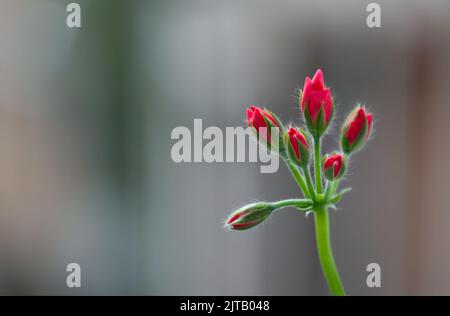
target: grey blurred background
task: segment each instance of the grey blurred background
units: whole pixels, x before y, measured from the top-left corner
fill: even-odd
[[[367,28],[367,1],[141,1],[95,0],[77,1],[82,7],[82,29],[70,29],[65,25],[67,0],[0,0],[0,294],[143,294],[196,295],[327,295],[316,252],[312,217],[306,218],[294,210],[284,211],[256,230],[242,233],[225,232],[221,222],[231,210],[251,201],[295,197],[299,192],[284,166],[275,174],[260,174],[258,163],[174,163],[170,156],[172,129],[178,126],[193,128],[193,118],[202,118],[204,126],[244,126],[245,106],[251,103],[269,107],[287,122],[301,123],[295,95],[305,78],[321,67],[337,102],[337,120],[325,142],[325,151],[334,150],[341,119],[359,101],[367,104],[375,116],[376,138],[352,161],[348,181],[354,189],[339,205],[340,211],[331,214],[332,238],[337,263],[349,295],[450,295],[450,196],[448,186],[450,175],[450,1],[380,1],[382,28]],[[66,264],[77,261],[82,267],[82,289],[66,288]],[[373,261],[382,267],[382,288],[370,290],[366,285],[366,266]]]

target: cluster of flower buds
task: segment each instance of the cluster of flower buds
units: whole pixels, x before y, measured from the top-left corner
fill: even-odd
[[[308,190],[313,200],[316,195],[310,178],[309,165],[312,156],[311,151],[311,140],[320,145],[320,139],[324,134],[332,121],[334,112],[334,103],[330,89],[325,84],[323,72],[319,68],[312,78],[306,77],[303,89],[300,93],[300,106],[306,126],[306,131],[299,128],[290,127],[287,131],[283,128],[283,124],[277,116],[268,110],[252,105],[247,111],[247,125],[252,128],[259,140],[270,149],[276,151],[285,158],[287,163],[293,162],[296,166],[301,168],[308,185]],[[341,143],[342,153],[336,152],[328,154],[321,158],[321,171],[326,181],[338,181],[345,175],[347,158],[353,153],[362,148],[369,138],[372,131],[372,114],[368,112],[364,106],[358,105],[349,115],[342,128]],[[270,203],[259,202],[248,205],[231,214],[225,226],[235,230],[244,230],[255,226],[269,217],[273,209]],[[320,169],[320,160],[316,168]],[[274,130],[279,134],[274,136]]]
[[[321,138],[325,133],[330,125],[334,114],[334,103],[330,89],[325,84],[323,72],[319,68],[312,78],[306,77],[303,89],[300,93],[300,106],[306,127],[305,131],[299,128],[290,127],[287,131],[283,128],[283,124],[275,114],[267,110],[252,105],[247,111],[247,123],[255,133],[259,141],[266,145],[268,149],[277,152],[283,159],[304,195],[305,199],[288,199],[272,203],[262,202],[253,203],[245,206],[232,213],[226,221],[225,227],[231,230],[246,230],[256,226],[268,219],[275,210],[285,207],[294,207],[300,210],[315,213],[318,251],[324,274],[331,292],[335,295],[345,295],[345,291],[334,263],[333,255],[330,249],[328,215],[328,207],[333,207],[351,187],[344,189],[337,193],[339,181],[345,174],[350,155],[361,149],[368,140],[372,132],[373,118],[364,106],[358,105],[348,116],[342,128],[341,141],[341,152],[335,152],[321,156]],[[314,183],[310,168],[310,160],[314,161]],[[314,155],[311,154],[311,147],[314,147]],[[325,189],[323,186],[324,178],[326,182]]]

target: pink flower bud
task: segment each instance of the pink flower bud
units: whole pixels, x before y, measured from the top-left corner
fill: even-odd
[[[300,129],[298,130],[292,127],[291,127],[286,134],[285,139],[288,150],[287,151],[290,159],[295,162],[298,166],[304,167],[308,165],[310,158],[310,147],[308,143],[308,139],[305,132]]]
[[[301,106],[307,126],[313,136],[319,136],[323,134],[329,125],[333,115],[334,110],[334,106],[330,90],[329,88],[325,86],[323,73],[321,69],[316,71],[312,81],[308,76],[305,80],[304,86],[301,95]]]
[[[344,175],[345,171],[345,162],[343,154],[335,153],[334,154],[328,155],[324,157],[323,162],[323,171],[324,175],[327,180],[332,181],[339,179]]]
[[[252,105],[247,111],[247,120],[248,126],[253,128],[258,138],[263,140],[266,145],[270,148],[272,144],[271,141],[271,128],[278,128],[278,136],[277,143],[280,147],[280,151],[282,151],[282,134],[282,130],[283,130],[281,122],[276,115],[269,111]]]
[[[344,153],[349,154],[361,148],[367,141],[371,133],[372,129],[372,114],[367,112],[365,108],[358,105],[350,114],[346,120],[343,127],[341,140]]]
[[[273,210],[272,206],[268,203],[262,202],[250,204],[232,213],[228,218],[226,222],[225,227],[232,230],[245,230],[253,227],[259,224],[268,218]]]

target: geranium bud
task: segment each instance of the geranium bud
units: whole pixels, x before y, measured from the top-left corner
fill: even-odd
[[[323,160],[323,172],[326,179],[330,181],[338,180],[339,179],[344,175],[345,171],[345,160],[343,155],[338,153],[334,153],[330,155],[326,155]]]
[[[268,218],[273,210],[271,204],[264,202],[259,202],[257,203],[249,204],[234,212],[229,216],[226,222],[225,227],[232,230],[245,230],[253,227],[259,224]]]
[[[371,133],[372,129],[372,114],[367,112],[365,108],[361,106],[357,106],[350,114],[346,120],[343,127],[341,140],[344,153],[350,154],[356,151],[362,147],[367,141]]]
[[[260,140],[270,149],[274,148],[278,148],[280,152],[284,150],[282,139],[282,135],[283,129],[282,124],[278,117],[273,113],[265,109],[260,108],[252,105],[247,111],[247,122],[249,127],[252,127],[258,138]],[[272,143],[272,136],[273,128],[276,128],[278,132],[278,136],[275,140],[275,144]]]
[[[323,134],[329,125],[333,116],[334,110],[334,105],[330,90],[329,88],[325,86],[323,73],[321,69],[318,69],[312,79],[306,77],[303,89],[301,92],[301,107],[305,120],[307,126],[309,130],[314,137],[317,137]]]
[[[305,132],[302,130],[291,127],[285,134],[285,140],[288,154],[290,159],[298,165],[305,168],[308,164],[310,159],[310,146],[308,143],[308,139]]]

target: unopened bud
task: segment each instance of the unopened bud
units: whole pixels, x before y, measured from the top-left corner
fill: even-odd
[[[259,224],[268,218],[273,210],[271,204],[264,202],[259,202],[257,203],[253,203],[245,206],[232,213],[228,218],[226,222],[225,227],[232,230],[245,230],[253,227]]]
[[[281,122],[279,118],[273,113],[268,110],[257,107],[252,105],[247,111],[247,122],[249,127],[253,128],[254,131],[259,141],[263,142],[269,149],[277,151],[281,153],[285,152],[284,151],[283,136],[283,127]]]
[[[333,153],[335,154],[328,155],[324,157],[323,162],[323,172],[325,177],[328,181],[332,181],[340,179],[344,174],[345,172],[345,160],[343,155],[338,153]]]
[[[308,164],[310,159],[310,146],[308,142],[308,138],[305,132],[300,129],[296,129],[292,127],[288,130],[285,136],[285,140],[288,154],[289,158],[298,165],[305,168]]]
[[[361,106],[357,106],[349,115],[344,124],[342,131],[342,138],[341,136],[342,148],[347,155],[360,149],[368,140],[372,130],[372,114],[368,112],[365,108]]]
[[[334,109],[334,102],[329,88],[325,86],[323,73],[321,69],[318,69],[312,79],[308,77],[306,78],[303,89],[301,92],[300,102],[302,111],[304,115],[305,121],[308,129],[314,137],[321,136],[326,130],[332,120]]]

